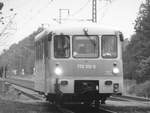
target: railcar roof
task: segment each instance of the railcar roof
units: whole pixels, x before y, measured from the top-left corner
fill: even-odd
[[[88,29],[88,33],[91,34],[114,34],[117,30],[114,29],[109,27],[110,28],[106,27],[105,27],[99,24],[89,23],[91,24],[84,23],[86,24],[82,23],[84,24],[64,24],[57,26],[55,26],[49,29],[49,30],[55,32],[53,33],[59,34],[61,33],[70,35],[74,34],[72,35],[77,34],[83,34],[83,30],[84,28]]]
[[[46,29],[36,37],[40,37],[44,35],[50,33],[48,32],[52,32],[57,35],[61,34],[68,35],[80,35],[84,34],[84,29],[86,28],[88,30],[88,34],[91,35],[112,35],[116,33],[118,30],[119,32],[119,30],[109,27],[103,26],[99,24],[91,23],[85,23],[79,24],[75,23],[77,24],[60,24],[53,26],[50,27]]]

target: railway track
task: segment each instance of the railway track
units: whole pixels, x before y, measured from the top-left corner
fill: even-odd
[[[99,107],[101,108],[96,108],[91,106],[87,106],[82,104],[67,104],[63,106],[61,106],[49,104],[49,106],[54,107],[56,111],[56,112],[63,113],[116,113],[116,112],[109,110],[105,108]],[[43,97],[41,96],[39,96],[37,92],[33,92],[35,91],[30,88],[22,87],[18,81],[17,82],[17,83],[11,80],[7,80],[6,82],[10,84],[11,84],[11,85],[18,93],[20,95],[22,94],[32,99],[33,100],[40,100],[42,103]],[[24,85],[25,87],[25,84]]]
[[[114,110],[115,110],[115,111],[112,111],[111,112],[111,109],[109,106],[105,107],[105,105],[100,106],[100,108],[99,109],[93,108],[95,107],[87,106],[82,104],[78,105],[80,104],[71,104],[67,105],[68,104],[61,106],[55,106],[56,108],[56,112],[60,113],[117,113],[116,110],[116,109],[112,109],[112,110]],[[21,86],[17,85],[20,84],[18,80],[16,84],[16,82],[13,81],[15,80],[7,80],[7,82],[10,82],[8,83],[13,84],[13,87],[20,93],[27,96],[28,97],[34,100],[38,100],[40,101],[44,100],[42,98],[44,97],[40,96],[36,96],[38,95],[38,92],[34,91],[36,92],[32,91],[34,92],[30,91],[32,90],[32,87],[30,88],[25,89],[26,87],[27,86],[23,87],[20,85]],[[114,96],[110,97],[110,100],[117,101],[123,101],[130,102],[132,101],[144,103],[145,102],[150,102],[150,100],[148,99],[136,97],[126,96]],[[22,81],[25,83],[26,83],[26,81]],[[54,105],[49,105],[52,106]],[[30,81],[29,83],[31,83]]]
[[[114,96],[110,97],[110,99],[114,99],[124,101],[133,101],[146,102],[150,102],[150,99],[140,97],[130,96],[125,95],[121,96]]]
[[[19,86],[15,85],[13,85],[13,87],[18,93],[18,95],[21,95],[22,94],[34,100],[41,100],[41,101],[45,99],[42,97],[42,96],[31,90],[23,88]]]
[[[109,110],[109,109],[102,107],[97,108],[90,106],[82,104],[67,104],[69,105],[64,105],[60,107],[70,112],[64,112],[67,113],[117,113],[117,112]]]
[[[11,84],[15,84],[14,85],[22,87],[28,89],[32,91],[37,92],[43,94],[41,92],[34,90],[33,85],[34,87],[33,83],[34,85],[33,81],[29,80],[11,78],[6,78],[8,79],[3,80]],[[137,101],[146,102],[150,102],[150,99],[142,98],[141,97],[129,96],[125,95],[121,96],[114,96],[116,95],[112,96],[111,95],[110,100],[113,99],[113,100],[128,101]]]

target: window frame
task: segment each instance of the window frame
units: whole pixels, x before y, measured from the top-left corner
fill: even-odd
[[[74,47],[74,40],[75,36],[87,36],[85,35],[72,35],[72,57],[76,59],[80,58],[85,59],[83,58],[88,58],[92,59],[99,58],[100,54],[100,47],[99,36],[97,35],[87,35],[90,36],[95,36],[97,39],[98,48],[97,46],[98,50],[97,51],[98,53],[96,57],[76,57],[73,55]]]
[[[104,59],[114,59],[118,57],[118,39],[116,35],[102,35],[101,38],[101,57]],[[104,36],[111,36],[115,37],[116,41],[116,56],[112,57],[107,57],[109,56],[105,57],[103,56],[103,52],[102,47],[103,47],[103,43],[102,38],[103,40]]]
[[[69,41],[69,55],[66,57],[56,57],[55,54],[55,37],[58,36],[62,36],[60,35],[54,35],[53,38],[53,57],[57,59],[66,59],[70,58],[71,54],[71,46],[70,45],[71,41],[71,37],[68,35],[61,35],[64,36],[68,37]]]

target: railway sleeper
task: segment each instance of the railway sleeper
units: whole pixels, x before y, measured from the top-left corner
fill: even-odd
[[[91,104],[94,102],[94,105],[105,104],[105,102],[110,95],[111,94],[101,94],[90,92],[82,94],[68,94],[70,93],[66,94],[48,94],[46,97],[47,101],[48,101],[54,104],[62,104],[66,102],[78,102],[90,105]]]

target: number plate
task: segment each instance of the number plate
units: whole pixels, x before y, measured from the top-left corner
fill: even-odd
[[[96,69],[96,65],[92,65],[88,64],[84,65],[85,64],[77,64],[77,68],[82,69]]]

